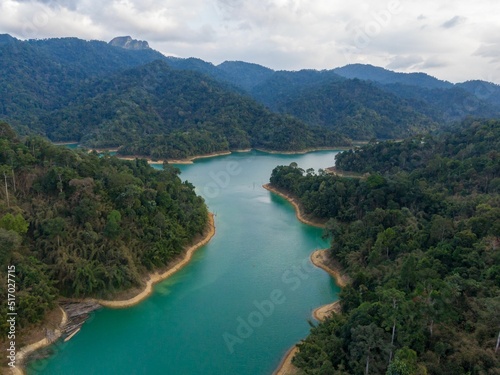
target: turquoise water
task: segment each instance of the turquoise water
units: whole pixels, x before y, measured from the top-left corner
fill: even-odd
[[[197,251],[191,263],[169,279],[157,285],[152,296],[137,306],[121,310],[103,309],[95,313],[78,334],[67,343],[58,343],[53,346],[53,354],[49,359],[31,363],[27,374],[65,375],[118,374],[256,375],[272,373],[287,350],[295,343],[308,334],[312,310],[337,298],[338,288],[326,273],[310,264],[309,255],[313,250],[326,247],[328,243],[322,237],[322,230],[302,224],[296,219],[293,208],[289,203],[262,188],[262,184],[267,183],[272,169],[277,165],[296,162],[303,168],[325,168],[333,165],[335,152],[319,152],[302,155],[273,155],[253,151],[200,160],[191,165],[180,165],[181,177],[193,183],[198,193],[204,196],[211,211],[216,214],[216,234],[209,244]]]

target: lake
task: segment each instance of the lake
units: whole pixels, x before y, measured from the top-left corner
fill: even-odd
[[[325,168],[334,165],[335,151],[324,151],[298,155],[269,154],[254,151],[198,160],[194,164],[177,166],[182,170],[181,178],[194,184],[198,194],[204,196],[210,211],[215,214],[216,234],[209,244],[198,250],[189,264],[169,279],[156,285],[154,294],[137,306],[121,310],[103,309],[95,313],[70,342],[53,344],[53,355],[47,359],[29,363],[27,374],[65,375],[116,374],[248,375],[271,374],[289,348],[308,334],[312,311],[319,306],[336,300],[339,289],[327,273],[312,266],[309,260],[310,253],[317,249],[328,247],[328,240],[322,239],[322,230],[303,224],[297,220],[292,205],[262,188],[269,180],[272,169],[276,166],[297,162],[301,168]]]

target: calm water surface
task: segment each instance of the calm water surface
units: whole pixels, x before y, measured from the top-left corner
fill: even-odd
[[[117,374],[248,375],[271,374],[288,348],[308,334],[312,309],[337,299],[338,287],[325,272],[312,266],[309,261],[309,255],[313,250],[327,247],[328,243],[322,237],[322,230],[302,224],[296,218],[292,206],[282,199],[263,189],[261,185],[268,182],[271,171],[276,166],[296,162],[303,168],[324,168],[334,165],[334,151],[309,153],[304,155],[274,155],[254,151],[207,159],[201,159],[190,165],[178,166],[182,171],[181,178],[195,184],[197,193],[205,197],[210,210],[216,214],[216,234],[209,244],[197,251],[191,263],[169,279],[157,285],[152,296],[137,306],[121,310],[103,309],[95,313],[71,341],[53,345],[53,355],[47,360],[30,363],[27,374],[64,375]]]

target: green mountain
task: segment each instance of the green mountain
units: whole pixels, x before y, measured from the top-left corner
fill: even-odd
[[[22,42],[12,38],[4,37],[8,42],[0,45],[0,64],[3,74],[0,81],[2,111],[0,118],[11,121],[23,133],[34,131],[54,141],[78,141],[88,147],[123,147],[121,153],[136,154],[157,158],[182,157],[241,148],[255,147],[276,150],[299,150],[312,147],[344,145],[349,143],[345,137],[307,125],[296,119],[272,113],[221,78],[213,80],[215,66],[197,59],[180,59],[168,58],[151,49],[131,50],[101,42],[88,42],[73,38],[69,38]]]
[[[155,62],[95,81],[86,86],[81,86],[77,96],[64,107],[41,117],[38,127],[44,127],[50,139],[59,141],[75,139],[90,147],[114,147],[123,146],[119,153],[162,158],[175,158],[251,147],[278,150],[299,150],[310,147],[346,144],[346,140],[330,132],[306,126],[298,120],[272,113],[248,98],[227,90],[225,86],[200,73],[171,69],[165,61]]]
[[[306,374],[437,374],[450,375],[475,373],[496,374],[500,366],[498,352],[500,293],[500,120],[473,121],[463,123],[452,132],[433,137],[415,137],[402,142],[383,142],[370,144],[357,150],[338,154],[336,168],[368,174],[360,178],[348,178],[302,170],[297,165],[279,166],[273,170],[270,181],[272,185],[295,196],[306,213],[328,221],[326,227],[332,239],[329,257],[351,277],[351,282],[340,292],[340,310],[324,322],[312,328],[310,336],[299,344],[299,352],[292,361]]]
[[[223,63],[217,66],[196,58],[183,59],[165,56],[150,48],[146,42],[120,37],[109,43],[68,38],[21,41],[6,35],[0,35],[0,119],[10,122],[22,135],[34,132],[54,140],[80,141],[90,147],[123,147],[121,152],[158,158],[187,156],[203,153],[250,147],[289,151],[307,148],[348,144],[347,137],[359,139],[384,138],[399,138],[428,131],[467,117],[494,117],[500,115],[497,85],[476,81],[456,85],[422,74],[402,74],[371,66],[357,64],[331,70],[274,71],[259,65],[236,61]]]
[[[0,41],[0,119],[7,120],[24,133],[34,131],[44,135],[44,130],[37,120],[48,112],[65,106],[79,92],[79,86],[97,77],[101,77],[165,57],[154,50],[136,51],[111,46],[104,42],[92,41],[88,42],[74,38],[67,38],[23,41],[4,35]]]
[[[274,107],[278,112],[290,114],[310,124],[315,124],[345,134],[351,138],[360,140],[398,138],[405,137],[413,134],[427,132],[437,128],[437,124],[432,118],[415,110],[409,101],[400,98],[395,95],[385,92],[374,85],[370,83],[358,80],[342,80],[330,79],[330,83],[321,83],[290,93],[280,102],[274,103]]]
[[[493,84],[481,81],[473,81],[454,85],[450,82],[442,81],[423,73],[398,73],[369,65],[355,64],[331,70],[303,70],[295,72],[280,71],[276,72],[270,71],[266,68],[243,63],[233,63],[240,77],[244,77],[245,83],[239,82],[237,78],[228,76],[222,78],[245,90],[255,99],[276,112],[290,114],[310,124],[324,126],[357,139],[384,138],[400,138],[413,134],[427,131],[438,126],[460,121],[469,116],[486,118],[500,116],[500,103],[498,99],[498,86]]]
[[[472,80],[455,85],[473,94],[478,98],[486,101],[496,106],[500,106],[500,85],[480,80]]]
[[[248,66],[243,63],[237,65],[240,76],[245,77],[246,84],[239,83],[237,78],[223,77],[225,79],[247,91],[252,97],[275,111],[291,114],[307,122],[311,119],[310,113],[301,113],[301,107],[310,105],[308,99],[312,94],[317,102],[314,122],[320,117],[331,118],[331,108],[325,106],[321,109],[322,103],[331,102],[342,95],[343,85],[337,85],[339,91],[336,92],[331,82],[345,81],[346,86],[352,85],[351,91],[359,90],[359,80],[372,85],[367,88],[369,95],[373,94],[373,86],[391,95],[387,96],[387,100],[402,105],[395,113],[409,110],[432,122],[443,124],[460,121],[469,116],[486,118],[500,116],[500,91],[498,85],[482,81],[472,81],[456,84],[440,80],[423,73],[399,73],[371,65],[353,64],[344,67],[321,71],[305,70],[294,72],[281,71],[273,72],[263,67]],[[378,129],[378,125],[371,129],[373,123],[367,122],[367,134],[387,133],[387,129]],[[366,104],[362,95],[351,95],[349,99],[358,107]],[[389,112],[373,103],[366,109],[378,112]],[[349,112],[342,114],[341,106],[337,104],[336,109],[341,111],[335,117],[352,116]],[[399,121],[398,115],[388,120],[393,123]],[[412,128],[417,129],[421,126],[417,120]],[[337,122],[340,131],[342,131],[342,122]],[[424,124],[419,131],[424,131],[428,128]],[[319,119],[315,124],[324,124],[323,120]],[[399,133],[399,138],[409,133]],[[392,132],[398,135],[398,127]],[[265,74],[258,74],[254,72],[265,72]],[[336,124],[329,122],[330,127]],[[376,95],[383,96],[384,92]]]

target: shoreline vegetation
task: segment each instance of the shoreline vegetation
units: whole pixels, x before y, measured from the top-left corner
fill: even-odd
[[[181,258],[168,267],[164,272],[157,272],[150,274],[145,286],[140,292],[133,297],[125,300],[105,300],[90,298],[77,301],[89,302],[93,302],[108,308],[126,308],[131,307],[141,302],[149,296],[153,291],[153,286],[157,283],[165,280],[187,265],[192,258],[195,251],[207,244],[212,239],[215,234],[215,228],[214,213],[209,213],[209,219],[207,227],[204,234],[193,244],[186,249]],[[11,368],[11,375],[21,375],[25,374],[24,367],[26,363],[26,359],[34,352],[38,350],[51,345],[61,338],[64,327],[68,321],[68,317],[63,308],[59,306],[62,313],[61,321],[50,338],[46,337],[40,340],[24,346],[17,352],[16,361],[16,367]]]
[[[320,220],[308,217],[303,211],[303,209],[300,203],[294,196],[290,194],[277,189],[270,184],[266,184],[261,187],[275,194],[280,196],[288,201],[295,209],[296,216],[298,220],[305,224],[320,228],[325,228],[326,220]]]
[[[79,142],[77,141],[66,141],[64,142],[51,142],[55,145],[59,145],[57,146],[62,145],[60,146],[69,145],[79,145]]]
[[[138,158],[146,159],[150,164],[161,164],[165,161],[170,164],[192,164],[195,160],[229,155],[233,153],[243,153],[250,152],[254,150],[264,153],[272,154],[293,155],[300,155],[312,152],[325,151],[347,150],[351,147],[331,147],[325,148],[321,147],[317,148],[311,148],[303,150],[295,151],[277,151],[254,148],[243,149],[224,151],[216,152],[207,154],[197,155],[182,159],[163,159],[155,161],[150,158],[142,156],[127,155],[123,156],[117,155],[118,158],[126,160],[134,160]]]
[[[245,153],[254,150],[265,153],[271,154],[294,155],[300,155],[313,152],[326,151],[342,151],[351,149],[359,143],[353,143],[352,146],[322,147],[312,148],[296,151],[278,151],[255,148],[240,149],[216,152],[207,154],[196,155],[181,159],[152,159],[146,156],[140,155],[115,155],[118,159],[126,160],[145,159],[150,164],[161,164],[165,162],[172,164],[192,164],[195,160],[229,155],[233,153]],[[116,152],[120,149],[116,147],[114,148],[107,148],[89,149],[88,152],[92,152],[94,151],[99,153],[108,152]],[[62,142],[63,143],[53,143],[59,145],[64,145],[75,144],[75,142],[70,142],[66,143]]]
[[[145,156],[135,155],[126,155],[122,156],[120,155],[116,155],[117,158],[124,160],[128,160],[143,159],[147,160],[148,164],[163,164],[165,161],[169,164],[193,164],[194,161],[198,159],[209,158],[229,155],[233,152],[229,151],[223,151],[219,152],[211,153],[203,155],[197,155],[190,157],[182,159],[162,159],[154,160]],[[235,151],[238,152],[248,152],[251,150],[243,150],[241,151]]]
[[[366,179],[369,175],[369,173],[363,173],[348,172],[340,170],[335,167],[330,167],[325,169],[326,172],[330,174],[335,176],[347,178]]]
[[[311,261],[315,266],[320,268],[332,276],[339,287],[344,288],[350,281],[349,276],[342,272],[341,266],[333,261],[328,254],[329,249],[321,249],[313,252],[310,256]],[[284,198],[294,207],[297,219],[306,224],[321,228],[325,228],[324,222],[304,217],[303,209],[297,199],[291,195],[277,189],[269,184],[264,184],[263,188]],[[292,364],[292,360],[299,348],[295,345],[287,351],[277,368],[272,375],[300,375],[301,371]],[[332,303],[321,306],[317,308],[313,311],[312,315],[317,321],[322,322],[329,316],[334,313],[339,313],[340,309],[339,300]]]
[[[187,248],[180,259],[176,262],[168,267],[164,272],[157,272],[150,274],[145,286],[138,294],[131,298],[123,300],[113,300],[89,299],[90,302],[95,302],[104,307],[113,308],[127,308],[138,304],[148,297],[153,291],[153,286],[158,283],[165,280],[177,272],[188,264],[192,258],[195,251],[208,243],[215,234],[215,229],[214,214],[209,213],[209,223],[206,232],[199,241]]]

